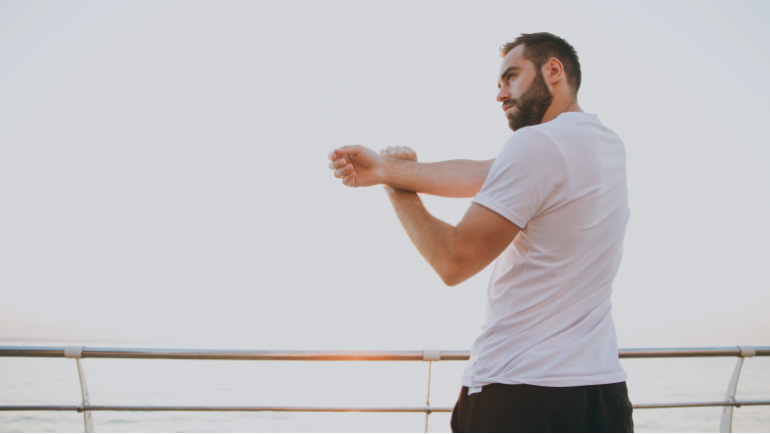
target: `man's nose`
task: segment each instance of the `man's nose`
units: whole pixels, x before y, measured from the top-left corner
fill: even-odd
[[[497,101],[499,102],[503,102],[508,99],[509,99],[510,95],[510,93],[507,88],[506,86],[502,86],[499,91],[497,97]]]

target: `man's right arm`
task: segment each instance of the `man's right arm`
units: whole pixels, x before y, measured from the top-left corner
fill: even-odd
[[[349,187],[359,187],[383,184],[403,190],[446,197],[474,197],[483,185],[494,159],[485,161],[463,160],[454,160],[431,163],[420,163],[413,161],[382,156],[370,149],[359,145],[343,146],[328,155],[331,160],[330,167],[335,170],[333,174]]]
[[[385,171],[385,179],[383,183],[391,187],[403,190],[446,197],[467,198],[474,197],[480,190],[485,181],[494,160],[481,161],[469,160],[453,160],[430,163],[420,163],[411,161],[388,158],[387,160],[390,164],[389,169]]]

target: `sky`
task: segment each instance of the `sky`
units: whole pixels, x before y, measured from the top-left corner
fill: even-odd
[[[160,2],[0,1],[0,339],[24,342],[46,341],[210,348],[386,350],[435,348],[468,351],[483,322],[485,293],[491,267],[462,284],[448,289],[424,262],[399,225],[382,188],[349,189],[332,176],[325,156],[336,146],[358,143],[377,149],[400,145],[414,148],[421,161],[494,158],[511,133],[496,98],[500,45],[525,32],[547,31],[563,37],[578,49],[583,73],[579,104],[620,135],[626,146],[631,215],[613,295],[613,311],[620,347],[770,344],[770,293],[767,282],[770,198],[770,151],[767,140],[770,52],[769,2],[752,2],[495,1]],[[471,200],[423,197],[431,213],[451,223],[459,222]]]

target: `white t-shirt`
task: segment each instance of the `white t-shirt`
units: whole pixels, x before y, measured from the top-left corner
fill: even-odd
[[[566,112],[547,123],[520,129],[508,140],[492,166],[483,187],[473,201],[501,215],[523,229],[496,261],[487,292],[486,322],[472,348],[470,361],[463,376],[463,385],[473,388],[493,383],[564,387],[624,382],[627,377],[619,361],[610,300],[612,284],[620,264],[625,227],[629,217],[624,146],[619,136],[602,124],[595,115],[578,112]]]

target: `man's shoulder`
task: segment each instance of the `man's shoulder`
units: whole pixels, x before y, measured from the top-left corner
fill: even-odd
[[[556,160],[563,160],[562,150],[546,133],[539,128],[542,125],[536,125],[522,128],[513,133],[502,149],[496,160],[507,163],[516,162],[527,164],[533,164],[552,163]]]
[[[518,129],[513,133],[506,143],[509,146],[527,146],[538,145],[536,144],[551,142],[551,140],[545,130],[541,128],[544,124],[529,126]]]
[[[607,127],[600,121],[596,115],[582,112],[564,112],[552,121],[530,127],[527,127],[546,136],[558,147],[567,145],[571,146],[577,143],[603,142],[622,145],[622,140],[614,131]]]
[[[583,112],[564,112],[551,121],[533,126],[536,129],[546,134],[549,132],[568,131],[578,130],[588,128],[606,128],[601,122],[596,115]]]
[[[579,112],[566,112],[561,114],[551,121],[522,128],[513,133],[509,141],[520,143],[549,141],[554,142],[554,136],[559,136],[566,132],[575,133],[596,127],[603,127],[595,115]]]

